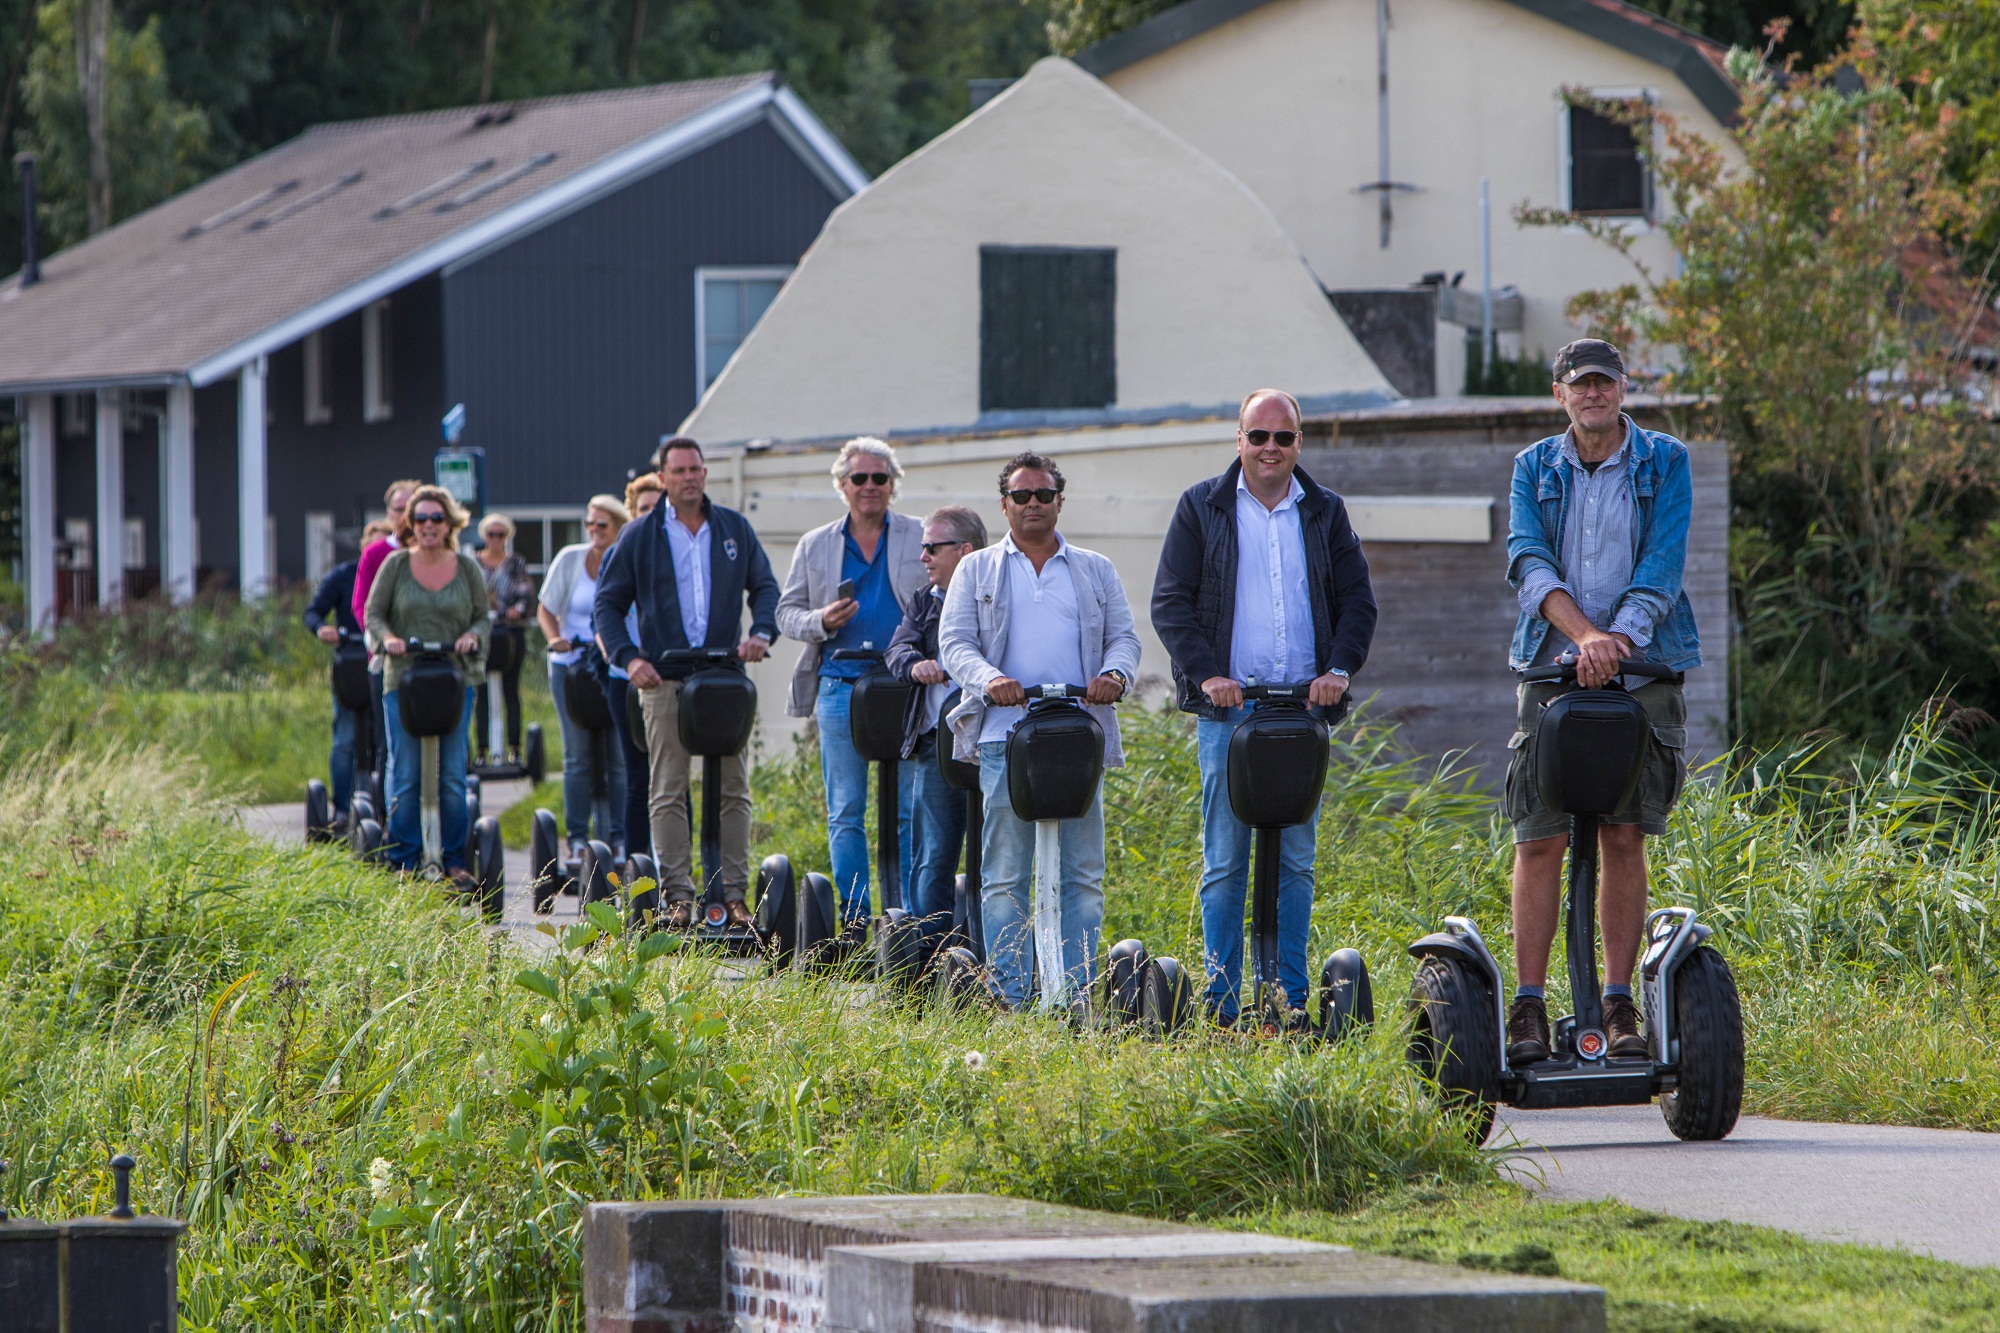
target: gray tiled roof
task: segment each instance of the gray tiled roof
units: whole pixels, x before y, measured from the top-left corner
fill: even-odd
[[[322,125],[42,262],[42,282],[23,291],[15,277],[0,287],[0,390],[124,383],[159,383],[197,371],[200,383],[234,369],[223,362],[302,316],[335,317],[368,298],[370,282],[400,285],[457,257],[455,252],[515,235],[644,165],[661,145],[735,127],[743,116],[762,114],[778,91],[772,75],[748,75]]]

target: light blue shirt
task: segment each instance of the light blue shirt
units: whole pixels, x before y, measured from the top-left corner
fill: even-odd
[[[692,534],[671,509],[664,518],[676,579],[681,621],[688,645],[692,648],[702,647],[705,642],[711,597],[710,576],[710,542],[706,517]]]
[[[1229,663],[1233,679],[1280,685],[1310,681],[1318,674],[1299,501],[1304,488],[1294,475],[1288,493],[1275,508],[1266,509],[1239,473],[1235,513],[1237,545],[1234,615]]]
[[[1576,451],[1573,432],[1565,436],[1561,451],[1562,465],[1571,471],[1572,496],[1561,539],[1562,578],[1543,568],[1524,579],[1518,599],[1522,608],[1535,616],[1552,591],[1566,591],[1596,628],[1626,635],[1636,648],[1645,648],[1652,638],[1652,619],[1637,604],[1618,605],[1632,581],[1635,556],[1636,503],[1631,485],[1629,430],[1626,441],[1594,470],[1586,468]],[[1536,657],[1537,664],[1547,664],[1576,647],[1570,639],[1552,626]]]
[[[1014,546],[1010,535],[1000,542],[1007,586],[1009,620],[1005,656],[997,665],[1001,674],[1029,687],[1046,684],[1087,684],[1081,657],[1081,633],[1075,585],[1067,553],[1067,543],[1058,535],[1057,549],[1037,574],[1031,561]],[[1025,707],[987,707],[979,743],[1003,740],[1025,715]]]

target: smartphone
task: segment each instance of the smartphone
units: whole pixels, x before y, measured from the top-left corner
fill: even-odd
[[[837,590],[837,600],[850,600],[854,598],[856,590],[854,580],[848,579],[841,582]]]

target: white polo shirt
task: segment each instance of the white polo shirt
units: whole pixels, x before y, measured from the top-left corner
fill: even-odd
[[[1014,546],[1010,535],[1001,541],[1008,611],[1007,648],[1002,661],[996,663],[1002,674],[1028,687],[1052,683],[1089,684],[1083,677],[1077,597],[1064,539],[1058,534],[1057,549],[1037,574],[1031,561]],[[1027,712],[1023,707],[987,707],[980,737],[981,743],[1003,740]]]

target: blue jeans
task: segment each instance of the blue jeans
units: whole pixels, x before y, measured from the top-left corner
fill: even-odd
[[[360,715],[342,705],[336,695],[333,700],[332,735],[329,762],[331,810],[336,817],[344,818],[347,814],[354,784],[354,761],[356,736]]]
[[[1035,961],[1031,902],[1036,826],[1015,816],[1008,790],[1005,741],[980,743],[980,776],[983,800],[982,874],[981,901],[989,972],[1008,1006],[1018,1008],[1026,1002]],[[1100,787],[1084,817],[1062,822],[1059,876],[1063,966],[1071,987],[1082,992],[1091,986],[1103,914],[1104,830]]]
[[[651,837],[649,803],[649,755],[644,735],[632,736],[628,725],[627,704],[629,680],[612,676],[607,683],[607,693],[626,776],[623,792],[622,828],[626,836],[626,854],[651,854]]]
[[[550,685],[563,743],[563,788],[564,818],[568,841],[576,843],[593,837],[593,749],[603,749],[603,816],[594,833],[617,853],[623,846],[623,813],[627,799],[624,755],[613,728],[597,733],[572,723],[567,710],[566,687],[568,664],[549,662]],[[579,664],[577,670],[588,670]]]
[[[390,865],[408,872],[420,868],[424,853],[421,820],[422,740],[404,731],[396,690],[384,694],[384,709],[393,743],[388,797],[387,854]],[[441,865],[447,870],[465,868],[468,827],[465,792],[468,757],[468,731],[462,726],[436,738],[439,752],[439,801]],[[473,706],[472,689],[465,690],[464,708],[469,712]]]
[[[965,835],[967,792],[946,785],[935,756],[937,743],[951,744],[950,730],[941,726],[921,740],[913,758],[904,762],[914,770],[915,799],[914,874],[910,882],[909,909],[918,916],[944,918],[936,927],[940,932],[949,925],[954,905],[954,887]]]
[[[861,758],[853,747],[849,718],[852,680],[821,676],[815,712],[821,748],[833,879],[840,897],[842,920],[849,923],[865,920],[870,914],[870,855],[865,820],[870,783],[869,762]],[[903,885],[912,884],[912,835],[915,804],[915,764],[907,762],[898,764],[898,814],[899,868]]]
[[[1238,1012],[1244,958],[1246,897],[1254,831],[1236,818],[1227,794],[1227,757],[1231,735],[1251,711],[1245,706],[1231,710],[1225,720],[1200,719],[1197,733],[1204,830],[1204,872],[1199,892],[1204,934],[1204,960],[1209,1008],[1223,1021],[1233,1020]],[[1307,960],[1313,898],[1318,806],[1312,820],[1282,833],[1278,902],[1279,978],[1292,1008],[1306,1007],[1310,994]]]

